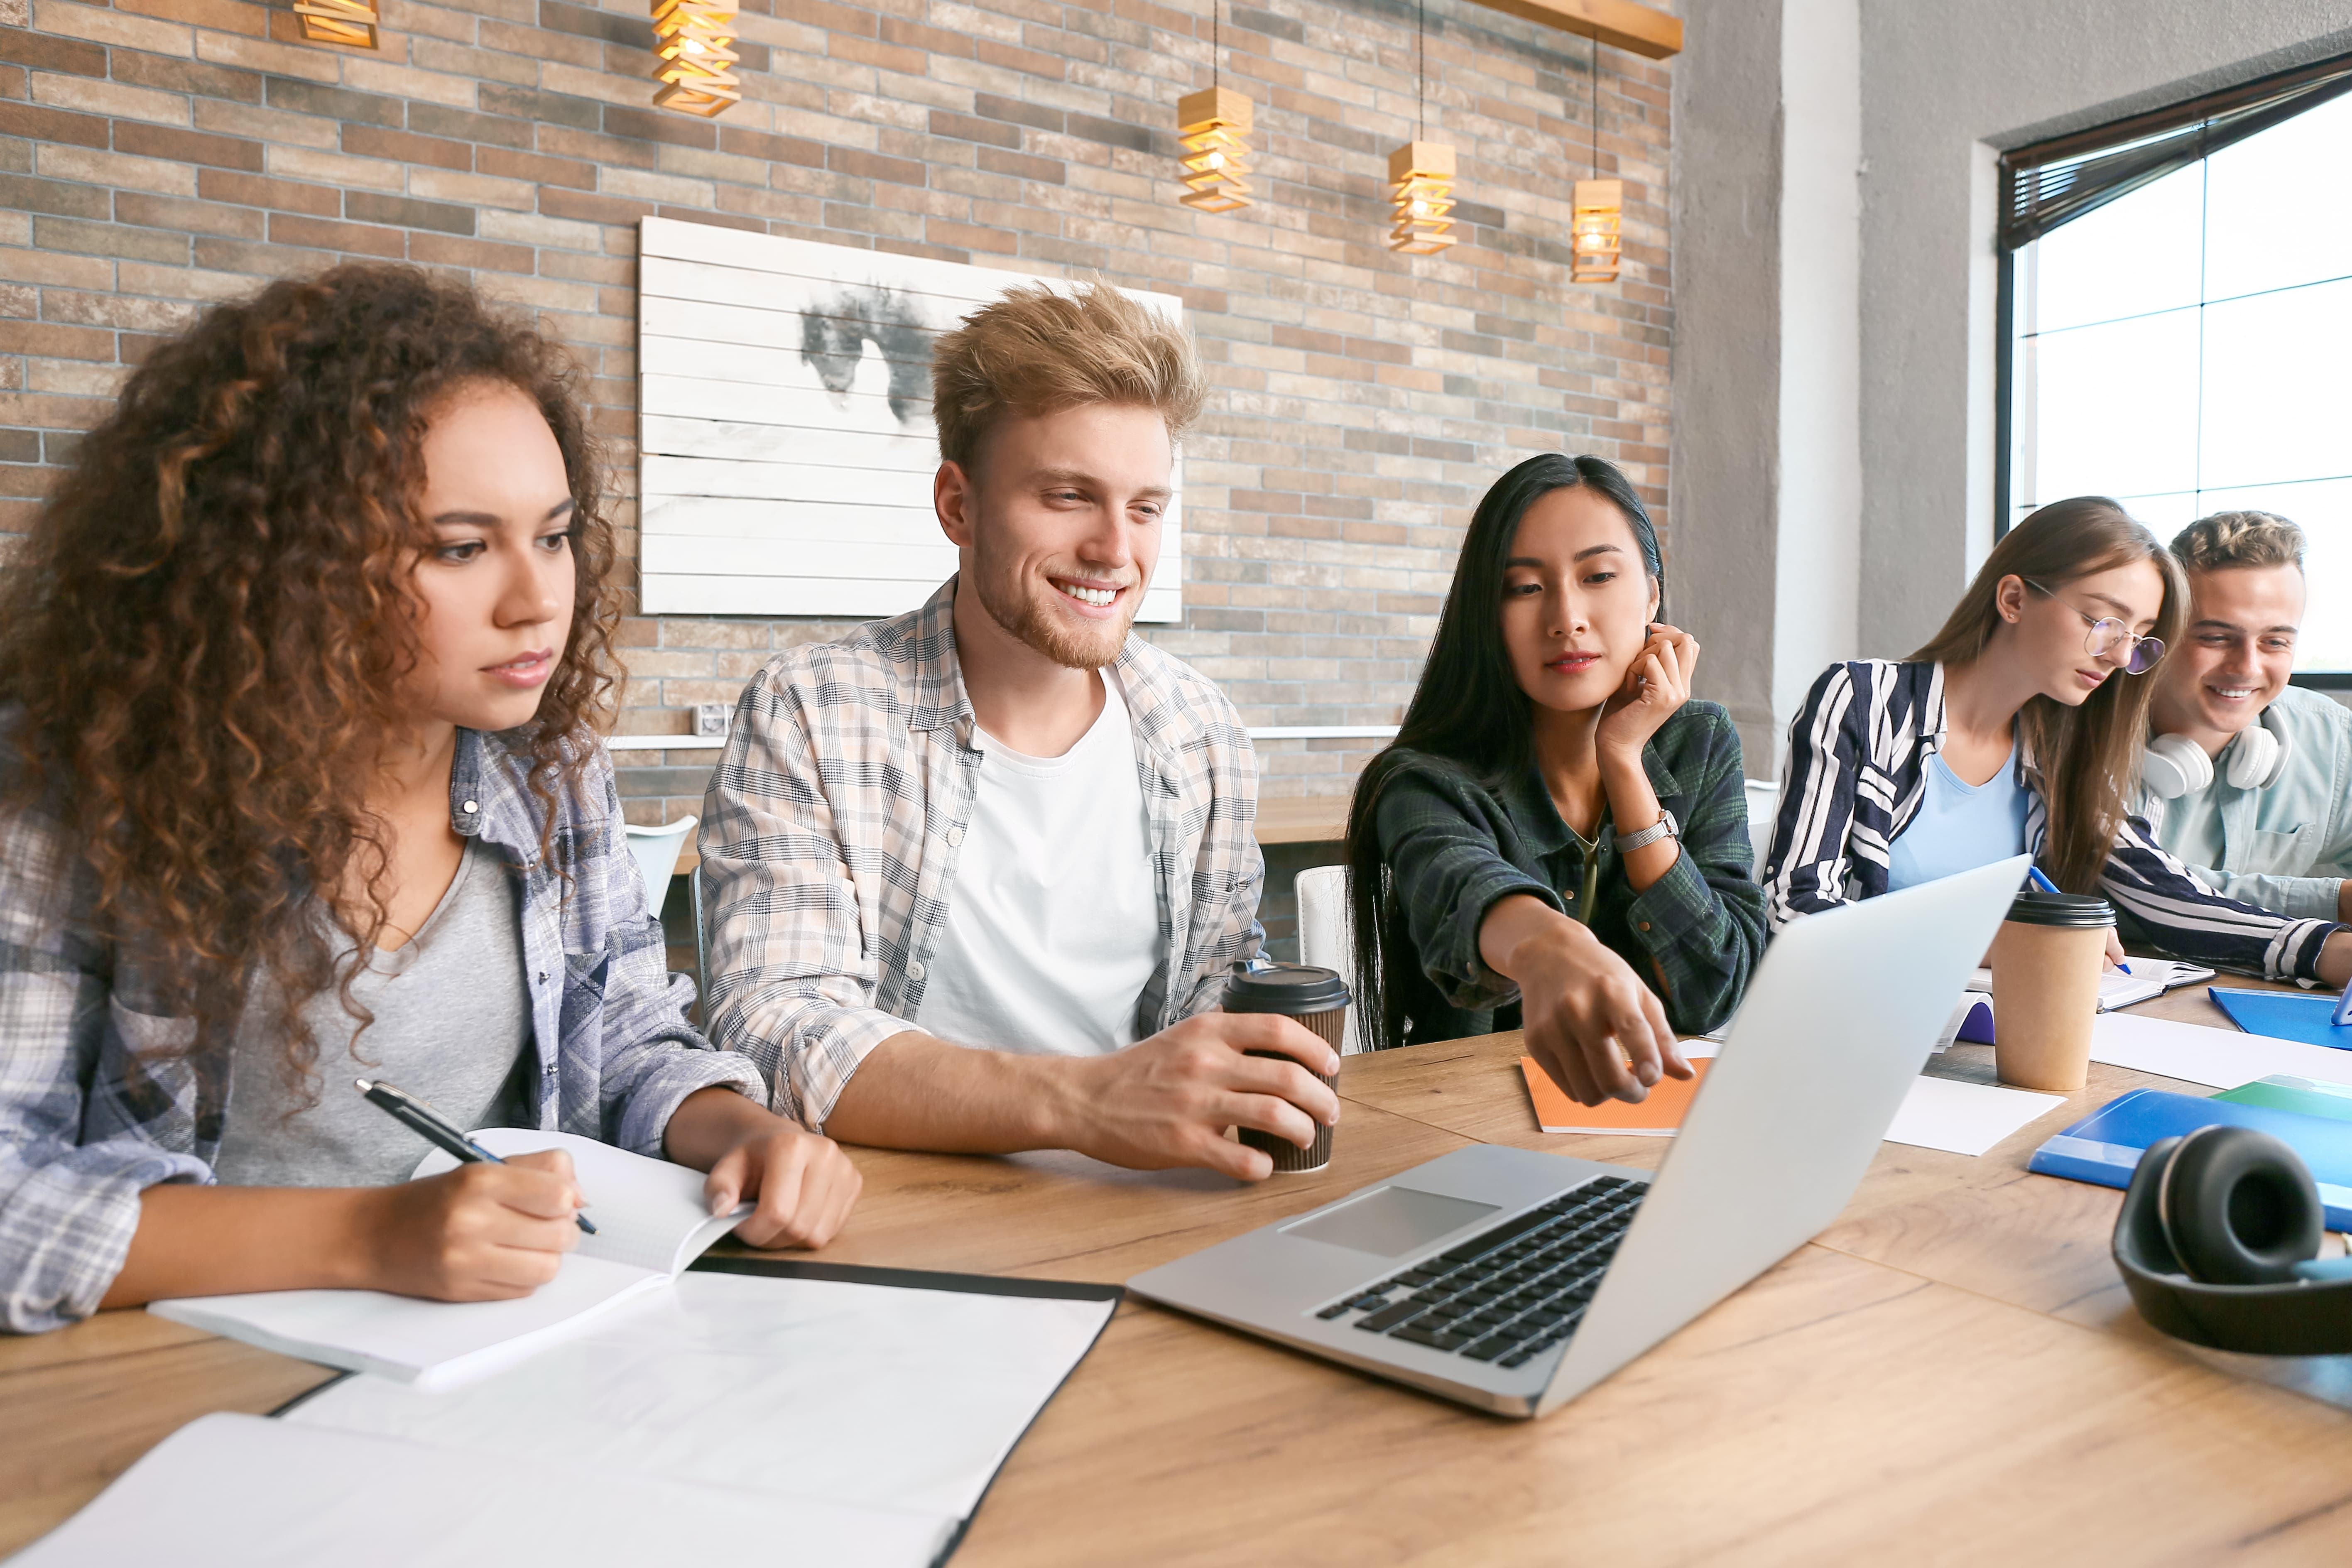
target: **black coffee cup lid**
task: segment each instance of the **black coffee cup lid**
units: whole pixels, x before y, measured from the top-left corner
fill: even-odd
[[[1226,1012],[1300,1015],[1322,1012],[1348,1005],[1352,999],[1348,985],[1335,971],[1324,967],[1297,964],[1276,964],[1271,967],[1236,972],[1229,978],[1223,1003]]]
[[[2010,921],[2048,927],[2074,928],[2111,927],[2117,923],[2113,905],[2105,899],[2090,896],[2028,890],[2015,896],[2007,917]]]

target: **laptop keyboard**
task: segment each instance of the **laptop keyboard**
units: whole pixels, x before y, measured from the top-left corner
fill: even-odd
[[[1646,1184],[1604,1176],[1318,1311],[1327,1321],[1356,1314],[1355,1329],[1514,1368],[1572,1334],[1646,1191]]]

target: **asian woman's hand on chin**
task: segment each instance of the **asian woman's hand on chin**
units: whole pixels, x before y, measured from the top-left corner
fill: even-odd
[[[1605,765],[1612,756],[1637,760],[1647,741],[1692,697],[1692,680],[1701,647],[1693,637],[1678,628],[1654,621],[1643,647],[1629,665],[1624,684],[1605,706],[1596,734],[1596,744]]]

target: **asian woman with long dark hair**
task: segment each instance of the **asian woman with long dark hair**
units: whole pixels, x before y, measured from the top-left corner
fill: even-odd
[[[1765,939],[1761,890],[1752,882],[1739,741],[1724,710],[1689,696],[1700,648],[1687,634],[1658,622],[1664,568],[1648,511],[1624,475],[1602,458],[1548,454],[1503,475],[1475,509],[1421,680],[1394,742],[1369,763],[1354,793],[1347,842],[1360,1012],[1386,1047],[1524,1026],[1529,1052],[1580,1102],[1642,1099],[1661,1075],[1690,1077],[1675,1036],[1717,1027],[1735,1010]]]

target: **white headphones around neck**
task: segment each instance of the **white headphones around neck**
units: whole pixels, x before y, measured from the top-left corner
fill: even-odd
[[[2183,734],[2163,734],[2147,744],[2143,760],[2143,781],[2150,793],[2161,799],[2173,799],[2208,788],[2216,777],[2213,762],[2201,746]],[[2292,755],[2292,740],[2274,721],[2271,710],[2262,712],[2257,725],[2242,731],[2223,751],[2228,759],[2226,778],[2234,787],[2250,790],[2272,787],[2284,776]]]

